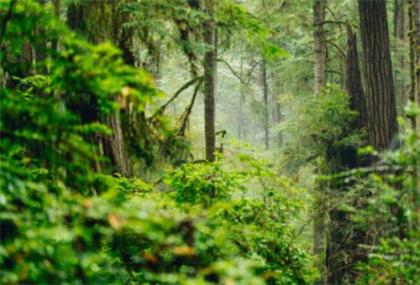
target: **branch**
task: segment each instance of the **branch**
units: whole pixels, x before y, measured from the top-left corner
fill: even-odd
[[[187,122],[190,115],[196,98],[198,94],[199,89],[203,81],[203,79],[204,78],[200,77],[199,81],[196,86],[194,90],[194,92],[191,101],[189,105],[185,111],[182,117],[183,117],[183,121],[182,122],[181,127],[178,132],[178,135],[183,136],[184,136],[186,127],[187,127]]]
[[[260,64],[258,61],[254,61],[253,66],[252,64],[251,68],[248,73],[247,76],[248,77],[247,84],[249,84],[251,80],[251,76],[256,66]]]
[[[222,138],[224,138],[224,137],[227,133],[227,131],[225,130],[219,130],[221,131],[217,131],[215,134],[217,137],[217,135],[221,135]]]
[[[196,77],[192,79],[183,85],[171,98],[154,113],[151,117],[151,119],[155,118],[158,115],[164,114],[163,113],[169,104],[173,102],[183,91],[187,89],[197,81],[202,79],[201,75],[200,77]]]
[[[330,12],[330,13],[336,22],[337,20],[337,18],[332,10],[327,6],[325,7],[328,12]]]
[[[238,78],[241,82],[242,83],[246,85],[247,84],[249,84],[243,80],[243,79],[233,68],[227,61],[221,58],[219,58],[215,61],[220,62],[221,62],[225,64],[230,70],[234,76]]]
[[[337,24],[339,25],[340,33],[343,33],[342,28],[342,24],[346,25],[345,24],[345,22],[339,21],[338,20],[333,11],[327,6],[326,7],[326,8],[332,16],[333,17],[335,21],[324,21],[324,23],[332,23]]]
[[[344,57],[346,57],[346,53],[336,44],[332,41],[330,40],[325,41],[330,44],[334,47],[335,47],[338,52]]]
[[[328,20],[330,21],[324,21],[323,24],[333,24],[342,25],[346,25],[346,22],[340,21],[334,21]]]
[[[336,70],[326,70],[327,73],[331,73],[341,75],[339,76],[343,76],[345,75],[341,72]]]

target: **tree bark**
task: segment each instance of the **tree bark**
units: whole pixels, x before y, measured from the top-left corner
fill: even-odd
[[[209,19],[205,21],[204,28],[204,42],[207,46],[208,49],[205,54],[204,59],[204,108],[205,130],[206,159],[209,161],[215,161],[215,88],[216,54],[214,45],[215,41],[215,25],[213,17],[214,9],[214,0],[205,0],[205,8],[208,15]]]
[[[406,52],[405,48],[406,34],[406,4],[407,0],[394,0],[394,35],[396,42],[396,52],[397,56],[395,72],[396,77],[395,80],[396,90],[396,94],[398,110],[401,110],[405,104],[407,99],[406,96],[406,85],[403,79],[403,76],[406,63]]]
[[[313,253],[318,259],[317,266],[320,273],[320,278],[315,283],[321,285],[326,283],[326,279],[325,281],[326,276],[325,271],[326,271],[325,264],[324,259],[325,261],[325,211],[324,207],[319,206],[324,204],[325,202],[323,198],[323,194],[317,192],[317,197],[316,197],[318,208],[315,209],[314,217],[313,232],[314,236],[313,245]]]
[[[352,128],[361,129],[366,127],[367,117],[368,116],[366,106],[365,97],[365,93],[363,87],[362,81],[362,77],[359,64],[359,55],[357,45],[357,36],[356,34],[348,23],[347,28],[347,51],[345,67],[344,82],[344,87],[346,92],[349,96],[350,100],[350,109],[356,111],[358,114],[355,120],[354,120]]]
[[[238,131],[238,139],[244,139],[245,137],[243,129],[244,118],[243,117],[244,102],[245,96],[245,86],[242,80],[240,82],[239,105],[238,126],[237,133]],[[241,48],[240,68],[240,77],[244,79],[244,63],[243,52]]]
[[[282,119],[282,110],[280,102],[280,80],[278,76],[274,70],[273,70],[271,75],[272,79],[273,92],[272,100],[273,106],[273,110],[272,114],[273,118],[273,123],[276,125],[280,123]],[[283,140],[281,132],[277,132],[276,137],[275,135],[277,147],[281,147]]]
[[[345,279],[350,280],[355,279],[352,275],[355,263],[361,255],[358,246],[358,242],[363,234],[355,229],[353,223],[348,217],[347,212],[334,207],[329,214],[330,218],[327,257],[328,284],[343,284]],[[357,40],[356,35],[352,30],[350,25],[347,25],[347,50],[345,63],[344,88],[350,99],[350,109],[357,112],[358,116],[354,120],[349,131],[361,130],[365,125],[367,115],[362,84],[357,45]],[[356,147],[350,146],[342,146],[335,150],[330,162],[333,173],[356,168],[363,165],[363,162],[358,159]],[[343,185],[337,182],[331,185],[336,194],[347,190],[353,185]]]
[[[420,106],[420,46],[419,48],[420,42],[420,1],[418,0],[409,0],[409,30],[408,37],[409,35],[410,56],[410,88],[409,93],[408,100]],[[420,128],[420,118],[410,118],[411,124],[414,129]]]
[[[67,17],[68,25],[73,29],[84,35],[91,43],[99,43],[106,40],[110,40],[123,51],[123,57],[126,63],[134,65],[134,57],[130,50],[131,38],[123,28],[124,17],[118,9],[119,1],[110,2],[104,1],[90,1],[92,2],[70,4],[68,8]],[[103,143],[104,153],[108,155],[113,164],[115,171],[126,177],[131,176],[131,165],[126,144],[123,134],[120,115],[120,110],[114,110],[112,113],[107,115],[103,120],[112,130],[112,135],[103,139],[107,142]],[[97,143],[101,145],[102,141]]]
[[[360,24],[361,38],[363,49],[363,61],[366,92],[367,123],[368,143],[373,146],[376,150],[381,151],[390,147],[397,134],[396,105],[391,59],[390,54],[388,28],[387,19],[386,4],[385,0],[370,1],[358,0]]]
[[[268,97],[269,89],[268,85],[267,70],[267,65],[266,60],[263,59],[262,66],[263,95],[264,107],[263,114],[264,134],[264,142],[266,150],[270,149],[269,148],[269,141],[270,137],[269,130],[269,114]]]
[[[131,176],[131,170],[128,156],[125,147],[124,139],[121,124],[120,113],[118,109],[111,114],[106,117],[106,122],[108,126],[112,129],[112,134],[109,139],[110,145],[110,149],[112,156],[111,158],[116,166],[117,170],[122,176],[127,177]]]
[[[319,96],[323,87],[324,87],[326,79],[325,75],[326,73],[326,49],[325,34],[323,26],[324,25],[325,17],[326,0],[314,0],[313,5],[314,27],[314,35],[313,33],[314,41],[314,52],[315,56],[314,75],[314,95]]]
[[[414,13],[416,37],[416,45],[415,43],[416,51],[416,69],[415,71],[416,75],[416,90],[415,94],[416,98],[417,106],[420,106],[420,2],[419,0],[415,0],[415,9]],[[420,127],[420,116],[418,116],[417,120],[417,127]]]
[[[325,85],[326,81],[326,50],[325,32],[323,27],[325,19],[325,9],[327,4],[327,0],[313,0],[313,19],[314,31],[313,35],[314,41],[314,96],[320,96],[322,89]],[[321,190],[327,186],[325,185],[318,185],[320,190],[316,198],[316,208],[314,214],[314,227],[313,232],[314,236],[313,245],[313,254],[319,258],[318,267],[320,273],[320,277],[316,284],[325,284],[326,281],[325,266],[325,210],[323,205],[325,205],[325,191]]]

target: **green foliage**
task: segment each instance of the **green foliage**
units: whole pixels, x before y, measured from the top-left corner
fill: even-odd
[[[219,200],[226,199],[233,189],[239,186],[238,179],[233,175],[224,171],[219,163],[210,163],[204,162],[202,163],[184,164],[173,172],[170,175],[166,180],[166,183],[176,190],[175,195],[175,200],[180,203],[202,204],[207,206],[211,204],[213,200]]]
[[[193,210],[200,205],[205,206],[213,219],[217,219],[221,225],[225,225],[229,230],[226,237],[236,246],[239,255],[249,258],[258,264],[259,270],[270,284],[307,284],[315,275],[307,255],[292,241],[295,233],[289,218],[292,214],[298,216],[301,209],[299,202],[302,189],[296,189],[285,177],[279,177],[269,165],[263,160],[258,160],[252,155],[243,152],[228,160],[222,159],[214,163],[199,163],[187,164],[169,174],[167,181],[174,198],[184,208]]]
[[[219,163],[186,164],[164,176],[171,189],[166,192],[138,178],[129,179],[111,176],[98,171],[97,162],[104,162],[93,137],[110,135],[111,129],[99,123],[99,118],[119,109],[116,98],[127,97],[139,111],[158,94],[149,77],[143,71],[123,64],[120,52],[108,43],[95,46],[76,36],[52,16],[48,8],[42,7],[34,1],[26,0],[17,2],[13,16],[7,24],[6,44],[1,57],[5,64],[2,72],[13,76],[0,91],[0,106],[2,113],[0,124],[0,265],[2,269],[0,283],[10,284],[45,283],[76,284],[128,284],[307,284],[313,274],[309,259],[297,245],[292,245],[292,227],[287,220],[287,215],[299,209],[287,196],[293,188],[285,178],[280,179],[268,165],[245,155],[238,159],[245,167],[226,169]],[[48,33],[43,41],[60,41],[59,49],[45,48],[45,59],[38,62],[41,69],[16,64],[24,54],[22,46],[33,43],[33,28],[40,22]],[[156,124],[156,130],[165,131],[164,126]],[[254,194],[246,198],[242,195],[246,191]],[[1,1],[2,8],[11,2]],[[99,117],[88,117],[96,113]]]
[[[0,43],[1,80],[0,99],[0,284],[17,284],[312,284],[317,276],[311,257],[304,251],[310,247],[305,233],[312,194],[278,172],[278,157],[260,158],[272,152],[260,153],[252,149],[223,142],[224,153],[214,162],[189,162],[193,143],[176,130],[174,120],[161,114],[148,118],[151,107],[162,94],[155,86],[153,78],[142,69],[124,64],[121,51],[105,40],[115,41],[124,32],[133,32],[133,53],[139,54],[135,64],[156,73],[161,60],[170,58],[171,70],[178,82],[181,68],[188,73],[208,48],[202,42],[202,26],[210,17],[204,9],[191,6],[191,1],[141,0],[95,5],[88,1],[66,1],[83,5],[91,12],[85,36],[101,44],[93,45],[71,31],[53,15],[52,5],[33,0],[0,0],[2,27]],[[307,61],[311,31],[307,26],[289,30],[289,24],[308,22],[311,8],[306,0],[288,1],[248,1],[247,5],[228,0],[216,1],[214,20],[218,28],[218,54],[227,58],[238,51],[233,45],[240,42],[241,62],[230,62],[229,75],[241,77],[240,85],[229,82],[229,97],[234,103],[238,92],[245,96],[259,92],[252,89],[259,83],[253,71],[263,57],[266,62],[272,91],[284,94],[295,93],[292,102],[280,102],[283,115],[287,117],[282,130],[288,170],[295,170],[315,159],[322,166],[341,149],[349,147],[355,150],[362,144],[362,134],[352,128],[356,114],[349,109],[349,99],[337,85],[327,85],[319,98],[309,95],[312,73]],[[324,204],[333,205],[351,201],[339,208],[351,217],[352,230],[366,233],[368,258],[359,264],[358,284],[414,284],[419,278],[418,164],[420,160],[418,133],[401,123],[404,134],[400,148],[381,156],[375,167],[334,174],[343,190]],[[136,175],[160,177],[154,184],[138,177],[125,178],[113,173],[114,163],[104,147],[114,130],[107,120],[112,113],[120,115],[122,131]],[[257,97],[245,100],[260,114],[268,110]],[[330,28],[327,35],[341,47],[344,43],[337,26],[335,35]],[[329,69],[341,68],[332,48]],[[178,50],[190,61],[189,69],[179,64]],[[414,117],[419,114],[418,107],[411,106],[407,115]],[[330,7],[348,7],[348,1]],[[381,240],[370,244],[370,238],[379,236]],[[277,77],[291,79],[285,85]],[[363,151],[378,155],[369,147]],[[169,168],[163,175],[162,165]],[[6,17],[11,7],[12,17]],[[287,48],[291,57],[280,46]]]
[[[95,46],[89,44],[69,31],[63,24],[54,18],[49,9],[42,8],[33,1],[20,1],[14,6],[13,16],[8,23],[5,35],[6,43],[3,50],[4,68],[11,78],[7,84],[11,87],[1,90],[2,118],[1,128],[2,136],[2,153],[14,153],[18,158],[37,163],[35,157],[43,158],[42,165],[37,165],[52,170],[53,174],[69,181],[89,179],[87,173],[91,165],[104,162],[98,155],[98,149],[86,141],[92,142],[92,137],[110,135],[108,128],[98,123],[102,117],[119,108],[116,97],[124,97],[140,111],[158,92],[152,87],[150,77],[143,71],[123,64],[120,51],[108,43]],[[24,56],[25,46],[32,44],[37,47],[31,27],[35,28],[40,23],[44,23],[45,41],[60,41],[60,49],[44,48],[45,59],[38,62],[40,66],[45,66],[48,70],[48,74],[36,74],[37,68],[19,68],[19,58]],[[14,147],[13,143],[17,139],[24,147],[18,152],[12,152],[8,149]],[[88,187],[79,185],[78,191],[86,192]],[[16,45],[20,48],[13,49]]]
[[[363,273],[356,284],[416,284],[418,279],[420,276],[420,271],[418,265],[420,262],[420,252],[419,235],[411,240],[403,240],[396,238],[382,239],[378,245],[372,248],[373,252],[369,256],[369,260],[367,263],[359,265],[359,270]]]
[[[297,166],[305,164],[309,160],[317,158],[326,159],[325,155],[344,145],[351,146],[356,148],[362,144],[361,135],[357,130],[351,128],[356,113],[349,108],[349,100],[348,95],[335,85],[328,85],[324,89],[321,95],[317,97],[311,95],[305,96],[299,101],[297,105],[293,105],[293,115],[284,123],[284,127],[292,133],[291,140],[286,142],[285,152],[289,161],[294,162]],[[299,142],[294,141],[293,138],[298,138]]]
[[[230,44],[232,35],[234,31],[238,32],[244,36],[243,38],[251,48],[257,50],[259,55],[269,60],[276,60],[288,57],[289,55],[286,50],[273,41],[272,36],[274,30],[262,19],[253,13],[249,8],[229,0],[225,0],[223,1],[218,1],[218,9],[216,9],[216,22],[223,32],[222,36],[226,36],[226,40],[222,41]]]
[[[353,213],[353,218],[359,227],[370,236],[381,236],[379,243],[367,246],[369,253],[367,261],[358,265],[361,275],[357,284],[415,284],[420,277],[420,273],[418,265],[420,261],[419,242],[418,181],[418,173],[420,157],[420,144],[418,138],[419,133],[404,124],[400,125],[403,131],[401,148],[382,155],[382,161],[380,171],[371,175],[363,184],[369,193],[364,210]]]

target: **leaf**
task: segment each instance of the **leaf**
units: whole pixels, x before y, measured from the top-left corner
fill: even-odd
[[[154,264],[158,263],[158,259],[153,255],[151,253],[145,252],[142,255],[142,256],[145,260],[150,262]]]
[[[118,230],[122,228],[124,226],[125,222],[121,217],[113,213],[109,213],[108,215],[108,219],[109,223],[113,229]]]
[[[173,252],[175,255],[182,256],[194,256],[195,254],[195,249],[191,247],[187,246],[178,246],[173,248]]]

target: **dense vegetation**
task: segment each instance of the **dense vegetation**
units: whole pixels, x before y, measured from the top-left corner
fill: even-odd
[[[243,0],[114,0],[0,0],[0,284],[363,284],[417,284],[420,279],[419,183],[420,167],[420,98],[420,1],[350,0],[346,1],[308,0]]]

